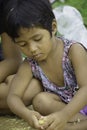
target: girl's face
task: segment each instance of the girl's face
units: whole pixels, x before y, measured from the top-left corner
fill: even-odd
[[[35,59],[37,61],[39,61],[46,60],[49,55],[50,54],[52,49],[53,44],[52,40],[53,41],[50,34],[47,30],[40,28],[38,28],[34,27],[29,29],[27,28],[21,28],[19,32],[19,37],[14,39],[16,40],[15,41],[17,45],[18,45],[21,50],[27,57]]]

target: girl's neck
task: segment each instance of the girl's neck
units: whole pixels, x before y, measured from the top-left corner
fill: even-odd
[[[40,63],[41,64],[51,64],[52,62],[56,62],[55,61],[58,57],[60,55],[61,49],[61,39],[59,39],[56,37],[55,37],[52,39],[53,45],[52,49],[47,59]]]
[[[60,47],[61,49],[61,40],[56,37],[54,37],[53,41],[53,45],[52,50],[48,58],[48,60],[51,60],[52,62],[52,58],[54,61],[56,58],[56,56],[57,58],[61,50]]]

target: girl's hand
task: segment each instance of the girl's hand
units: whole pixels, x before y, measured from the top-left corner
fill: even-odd
[[[56,112],[52,114],[51,114],[48,116],[43,117],[43,121],[44,120],[41,125],[41,129],[45,130],[43,129],[48,130],[64,130],[65,127],[67,123],[67,119],[62,112],[63,111],[59,112]]]
[[[40,120],[41,116],[38,112],[32,110],[31,112],[30,110],[28,117],[29,115],[28,120],[28,122],[31,127],[38,129],[40,129],[39,118]]]

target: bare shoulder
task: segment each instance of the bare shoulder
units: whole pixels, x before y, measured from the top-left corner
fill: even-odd
[[[85,61],[83,60],[87,61],[87,52],[86,48],[82,45],[78,43],[74,44],[70,47],[69,53],[69,56],[71,60],[76,60],[74,61],[78,60],[76,61],[81,60]]]
[[[32,76],[32,72],[31,67],[28,61],[25,59],[20,66],[18,72],[19,73],[24,76],[27,77],[25,76],[30,76],[28,77]]]
[[[77,81],[80,87],[81,86],[85,86],[85,83],[87,86],[87,51],[82,45],[78,44],[75,44],[71,46],[69,53],[70,60],[72,65],[73,66]]]
[[[27,86],[31,80],[33,76],[32,75],[31,69],[27,61],[28,60],[24,60],[20,66],[17,73],[16,74],[12,83],[11,92],[11,93],[15,93],[19,95],[22,95],[25,90],[27,87]]]

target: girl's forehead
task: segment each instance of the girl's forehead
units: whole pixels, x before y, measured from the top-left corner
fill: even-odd
[[[26,33],[30,33],[34,31],[36,29],[32,28],[27,28],[21,27],[19,30],[19,35],[25,35]]]
[[[27,33],[31,35],[37,34],[38,33],[42,33],[40,32],[44,29],[34,27],[30,28],[26,28],[22,27],[19,29],[19,35],[26,35]]]

